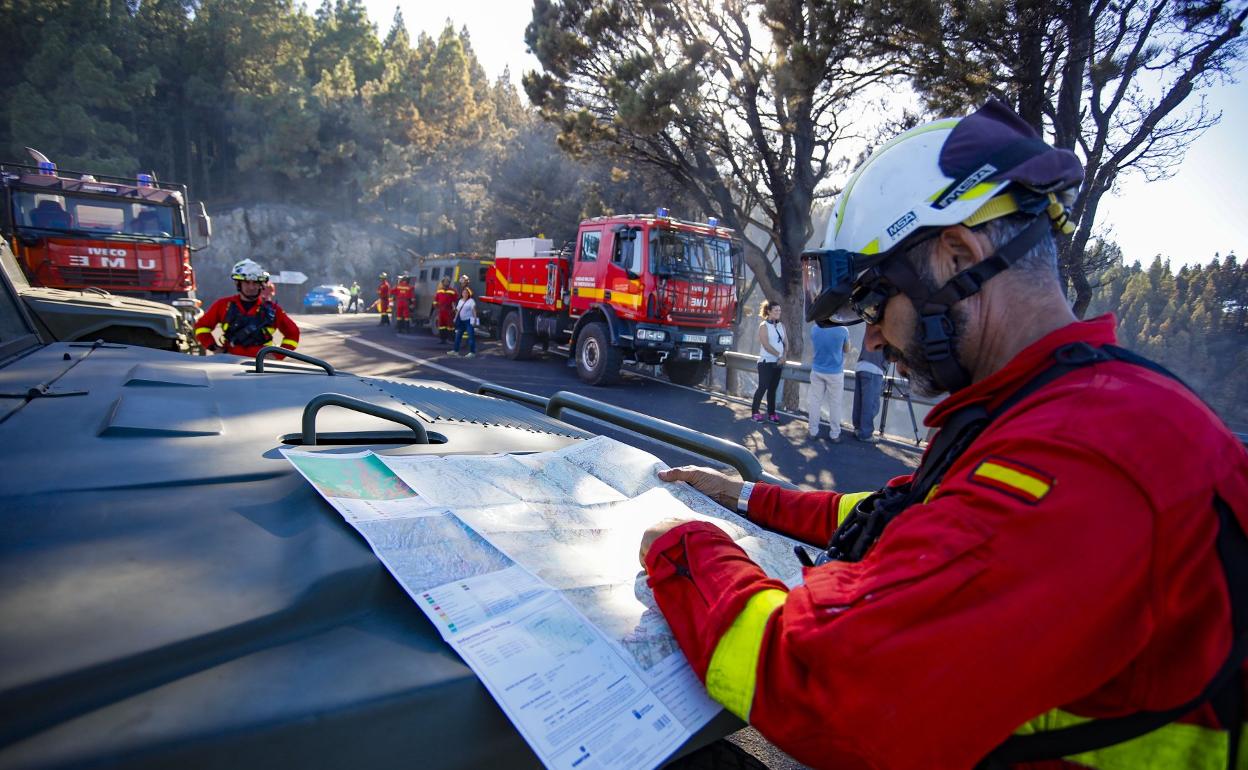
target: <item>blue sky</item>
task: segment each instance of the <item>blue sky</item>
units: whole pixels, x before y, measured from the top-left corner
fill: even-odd
[[[1149,262],[1157,254],[1170,258],[1173,264],[1208,263],[1215,255],[1236,252],[1240,259],[1248,258],[1248,82],[1217,86],[1206,92],[1210,108],[1223,113],[1222,121],[1191,146],[1178,173],[1170,179],[1149,183],[1136,173],[1121,178],[1117,194],[1104,197],[1098,216],[1098,227],[1119,244],[1128,261]],[[450,14],[456,27],[467,26],[479,60],[489,75],[498,77],[508,65],[517,85],[523,71],[537,68],[536,59],[527,53],[522,35],[530,19],[531,3],[526,0],[456,0],[449,15],[447,5],[429,0],[402,0],[399,4],[413,38],[423,30],[436,38]],[[388,30],[396,5],[395,0],[366,0],[367,10],[383,35]],[[1248,74],[1241,68],[1241,81]]]

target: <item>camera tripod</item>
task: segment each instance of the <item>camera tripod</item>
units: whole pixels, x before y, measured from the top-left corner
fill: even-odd
[[[897,377],[895,363],[889,363],[887,368],[882,395],[883,404],[881,414],[879,431],[882,436],[885,432],[890,400],[895,397],[894,393],[905,400],[909,414],[916,446],[918,446],[921,442],[908,382]]]

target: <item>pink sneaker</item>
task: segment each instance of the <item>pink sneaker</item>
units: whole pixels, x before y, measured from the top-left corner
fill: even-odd
[[[764,417],[762,413],[754,413],[752,416],[752,420],[755,422],[764,422]]]
[[[773,413],[769,415],[768,419],[773,423],[779,424],[780,422],[778,415]]]

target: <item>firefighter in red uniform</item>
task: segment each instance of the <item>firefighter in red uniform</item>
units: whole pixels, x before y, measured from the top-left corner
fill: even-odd
[[[765,483],[745,484],[705,468],[662,471],[664,481],[685,481],[756,522],[809,543],[801,585],[791,588],[765,574],[721,529],[704,522],[664,522],[647,530],[640,551],[657,603],[709,694],[798,760],[820,768],[1086,767],[1097,768],[1234,768],[1241,746],[1248,562],[1248,452],[1195,395],[1163,369],[1114,345],[1114,318],[1077,321],[1058,282],[1054,230],[1066,228],[1066,207],[1083,175],[1075,154],[1047,146],[1006,106],[994,101],[969,117],[919,126],[884,145],[855,172],[838,201],[823,249],[803,255],[808,321],[844,324],[866,320],[865,348],[885,351],[918,389],[952,392],[926,419],[937,431],[916,472],[872,493],[800,492]]]
[[[459,295],[451,286],[451,281],[449,277],[443,277],[434,298],[436,313],[436,322],[440,344],[448,344],[449,338],[453,328],[453,321],[454,309]]]
[[[387,273],[383,272],[379,276],[380,280],[377,290],[380,315],[379,325],[389,325],[390,320],[389,313],[390,298],[392,292]]]
[[[233,265],[232,274],[238,294],[216,300],[195,323],[195,335],[200,344],[208,351],[244,356],[253,356],[263,347],[272,344],[275,332],[282,334],[281,347],[292,351],[297,347],[300,336],[299,328],[280,306],[262,296],[270,275],[257,263],[248,258]],[[212,332],[218,325],[222,329],[224,344],[219,346]],[[276,354],[277,360],[284,357]]]
[[[408,276],[404,275],[399,277],[398,284],[393,291],[394,308],[396,323],[396,332],[405,333],[410,331],[411,321],[411,303],[413,296],[413,290]]]

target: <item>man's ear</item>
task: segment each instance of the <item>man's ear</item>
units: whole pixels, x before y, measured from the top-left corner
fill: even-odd
[[[935,275],[940,282],[950,279],[954,275],[979,263],[991,255],[987,249],[985,241],[963,224],[945,228],[938,237],[934,256],[935,261],[934,268]]]

